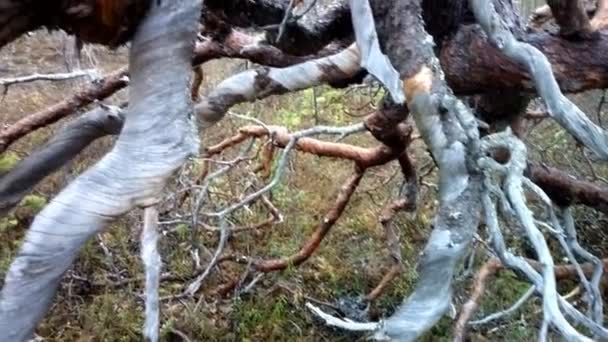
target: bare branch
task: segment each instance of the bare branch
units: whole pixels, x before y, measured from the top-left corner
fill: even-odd
[[[389,251],[389,255],[391,262],[391,267],[380,282],[365,298],[366,301],[372,301],[379,297],[392,280],[396,278],[401,274],[402,268],[402,261],[401,248],[398,234],[395,230],[393,220],[397,213],[401,211],[415,212],[417,205],[418,181],[415,168],[412,163],[406,150],[400,155],[399,160],[404,178],[404,183],[399,190],[398,198],[383,209],[379,220],[384,229],[385,233],[386,244]]]
[[[295,144],[295,148],[300,151],[326,157],[345,159],[354,161],[359,167],[363,169],[383,164],[398,157],[402,150],[394,150],[385,146],[380,146],[371,148],[367,148],[341,143],[322,141],[312,138],[299,138]],[[286,147],[291,139],[291,135],[284,127],[276,126],[269,126],[270,132],[267,128],[260,126],[243,126],[235,136],[227,138],[221,142],[213,146],[206,148],[206,152],[210,155],[219,153],[229,146],[233,146],[245,140],[249,137],[257,137],[268,136],[272,131],[273,143],[282,148]]]
[[[111,96],[128,85],[129,80],[127,67],[125,67],[91,83],[88,87],[67,99],[38,112],[27,116],[8,127],[0,131],[0,153],[4,152],[13,142],[38,129],[56,122],[74,113],[79,109],[96,101],[105,99]],[[197,65],[213,59],[223,57],[246,58],[265,65],[285,66],[304,62],[316,56],[289,56],[270,46],[249,45],[256,42],[253,37],[233,30],[223,41],[208,40],[202,43],[198,43],[194,49],[193,64]],[[330,73],[332,65],[331,60],[325,63],[321,62],[320,67],[327,66],[328,68],[320,77],[326,75],[328,82],[335,81],[339,82],[346,78],[352,77],[359,69],[343,74]],[[329,48],[324,54],[331,54],[337,51]],[[318,85],[325,80],[316,80]],[[310,68],[299,71],[310,71]],[[339,67],[336,72],[343,71]]]
[[[246,196],[238,203],[236,203],[218,212],[205,214],[207,215],[222,218],[239,209],[257,199],[275,187],[280,181],[283,175],[289,154],[297,143],[299,139],[315,135],[327,134],[342,135],[348,135],[361,132],[365,130],[364,124],[356,124],[350,126],[340,127],[322,126],[318,126],[296,132],[290,135],[290,140],[285,146],[280,157],[279,158],[275,173],[271,181],[261,189]]]
[[[144,209],[143,228],[141,238],[141,255],[145,268],[146,273],[145,292],[145,314],[144,337],[147,341],[156,342],[159,340],[160,313],[159,312],[159,296],[158,292],[159,288],[161,267],[161,258],[157,248],[158,240],[158,232],[157,228],[158,222],[158,210],[154,207],[148,207]]]
[[[372,11],[368,0],[351,0],[349,1],[357,45],[360,51],[361,57],[361,66],[378,79],[386,88],[390,93],[394,102],[398,104],[404,103],[405,99],[399,74],[392,65],[387,56],[381,52],[377,35]]]
[[[465,330],[468,322],[477,309],[481,298],[484,295],[487,284],[501,267],[501,262],[495,259],[493,259],[483,264],[476,276],[474,281],[472,294],[470,296],[468,300],[463,306],[460,314],[457,320],[454,324],[453,333],[453,340],[456,342],[460,342],[465,340]]]
[[[37,129],[44,127],[58,121],[63,118],[74,113],[77,109],[92,103],[96,100],[101,100],[110,96],[120,89],[126,86],[128,82],[127,72],[127,68],[123,68],[91,84],[91,86],[67,99],[38,112],[25,117],[5,129],[0,131],[0,153],[4,152],[13,142]]]
[[[608,214],[608,187],[582,180],[577,179],[572,175],[553,167],[535,164],[529,164],[526,171],[526,175],[536,184],[540,186],[551,198],[556,204],[562,207],[566,207],[571,205],[580,204],[593,208]]]
[[[310,303],[306,303],[306,307],[314,313],[319,317],[324,320],[326,324],[332,326],[352,331],[374,331],[381,328],[381,323],[360,323],[347,319],[341,319],[327,314],[321,310],[317,307]]]
[[[196,105],[196,111],[204,125],[211,125],[221,119],[232,106],[245,101],[252,101],[272,95],[306,88],[323,83],[348,78],[359,72],[358,59],[358,51],[354,45],[338,54],[286,68],[264,68],[235,75],[220,83],[217,88]],[[69,161],[93,141],[108,134],[117,134],[122,128],[124,116],[97,108],[62,128],[59,133],[44,146],[29,156],[6,175],[0,178],[0,211],[6,211],[15,205],[42,179]],[[42,127],[69,114],[84,102],[77,105],[70,101],[60,106],[61,110],[48,110],[29,116],[0,133],[0,143],[4,133],[8,141],[13,141],[37,128]],[[105,79],[110,92],[116,90],[118,86],[124,86],[114,81],[124,82],[116,76],[126,76],[126,70],[122,70]],[[95,88],[91,88],[85,92],[97,94]]]
[[[57,81],[70,80],[76,78],[87,77],[93,80],[93,81],[99,78],[98,74],[98,70],[94,69],[90,69],[86,70],[77,70],[72,72],[66,73],[45,74],[35,73],[31,75],[0,79],[0,85],[6,88],[12,85],[18,84],[27,83],[38,81]]]
[[[224,26],[233,26],[245,28],[261,28],[265,30],[267,41],[288,54],[298,55],[315,53],[333,41],[339,40],[352,41],[352,29],[349,9],[345,0],[336,0],[326,3],[322,6],[318,6],[319,14],[305,16],[306,24],[296,20],[287,20],[285,25],[281,25],[290,4],[290,0],[259,0],[254,2],[247,0],[213,0],[205,2],[206,10],[204,14],[205,19],[219,22]],[[282,40],[277,39],[278,31],[283,26]]]
[[[479,164],[486,174],[486,191],[482,196],[487,226],[490,230],[494,249],[504,264],[522,271],[529,277],[543,297],[544,321],[556,328],[567,338],[579,341],[590,341],[590,339],[579,333],[565,318],[560,309],[563,301],[556,288],[556,281],[553,258],[543,236],[537,227],[532,214],[526,205],[522,187],[526,156],[526,149],[523,143],[508,133],[499,133],[483,138],[482,147],[484,153],[499,148],[509,149],[511,157],[506,165],[499,164],[485,157],[480,158]],[[541,276],[527,263],[522,259],[514,257],[507,251],[498,226],[494,205],[491,201],[489,193],[494,188],[490,184],[490,171],[498,171],[505,176],[504,184],[506,196],[500,195],[504,205],[509,205],[517,220],[517,224],[523,227],[537,254],[542,266]],[[593,325],[594,329],[599,326]],[[512,220],[511,216],[506,217]],[[500,190],[495,191],[500,194]]]
[[[321,221],[312,235],[304,244],[299,251],[288,257],[266,260],[257,260],[244,257],[227,256],[224,259],[246,264],[261,272],[270,272],[284,269],[291,266],[297,266],[308,260],[313,253],[317,249],[324,238],[343,213],[364,174],[363,170],[355,170],[355,174],[348,178],[340,189],[335,201]]]
[[[454,267],[467,250],[477,224],[477,212],[480,208],[479,193],[481,189],[479,177],[470,174],[466,166],[467,144],[474,144],[476,138],[476,122],[466,107],[452,96],[445,82],[433,50],[432,40],[425,30],[421,15],[420,1],[373,1],[374,15],[384,18],[376,26],[380,40],[391,61],[402,74],[408,106],[414,116],[418,129],[439,165],[440,181],[440,208],[434,223],[434,229],[421,256],[420,267],[420,278],[413,293],[403,303],[394,315],[376,327],[375,337],[379,339],[388,338],[406,341],[415,340],[434,325],[448,309],[451,301]],[[440,114],[440,105],[446,113]],[[396,31],[404,34],[395,35]]]
[[[492,2],[483,0],[470,0],[471,7],[478,21],[491,39],[492,43],[496,46],[508,57],[525,66],[532,75],[539,94],[545,102],[547,108],[550,115],[571,134],[593,151],[603,159],[608,159],[608,135],[603,129],[592,122],[579,108],[563,95],[553,75],[549,61],[540,51],[529,44],[517,41],[498,15],[495,10]]]
[[[220,218],[220,240],[211,260],[207,266],[201,274],[193,281],[188,286],[184,292],[182,296],[192,296],[197,293],[201,286],[203,281],[209,274],[212,268],[216,266],[225,247],[227,241],[230,234],[230,229],[227,225],[225,216]]]
[[[222,82],[205,98],[196,107],[196,111],[201,120],[204,127],[208,127],[222,119],[229,108],[238,103],[260,99],[271,95],[287,93],[307,88],[334,80],[341,80],[353,77],[360,71],[359,65],[359,53],[356,46],[352,45],[347,49],[334,55],[284,68],[269,68],[265,67],[254,70],[249,70],[231,77]]]
[[[510,307],[506,309],[489,315],[479,320],[469,322],[468,325],[482,325],[503,318],[503,317],[511,315],[517,311],[522,306],[533,296],[536,291],[535,287],[532,286]]]
[[[75,120],[65,125],[42,147],[32,152],[8,172],[0,177],[0,214],[4,213],[19,203],[23,197],[29,193],[42,179],[56,171],[72,159],[92,142],[100,137],[111,134],[118,134],[123,126],[124,114],[118,107],[98,107],[84,114]]]

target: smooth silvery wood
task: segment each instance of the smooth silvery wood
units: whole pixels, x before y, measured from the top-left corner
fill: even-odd
[[[419,264],[419,279],[413,293],[404,302],[394,315],[387,319],[377,333],[375,337],[387,336],[398,341],[414,341],[436,324],[447,311],[451,305],[453,275],[457,264],[466,253],[474,236],[479,222],[481,181],[481,176],[468,166],[477,153],[479,139],[476,122],[470,110],[452,94],[444,79],[441,67],[434,53],[433,40],[425,30],[421,15],[420,0],[405,0],[379,1],[372,2],[376,18],[378,35],[391,61],[403,76],[408,105],[424,141],[431,150],[439,168],[439,208],[433,223],[433,231],[423,251]]]
[[[360,56],[357,46],[353,44],[346,49],[336,54],[283,68],[276,68],[264,67],[246,71],[230,77],[223,81],[196,105],[195,109],[203,127],[209,127],[222,119],[229,108],[239,103],[261,99],[273,95],[301,90],[325,83],[344,80],[355,76],[361,70],[359,66]]]
[[[481,176],[469,170],[465,163],[476,154],[475,140],[479,138],[476,133],[468,138],[474,141],[466,142],[466,131],[477,126],[470,112],[462,103],[447,94],[443,104],[451,118],[445,121],[433,116],[438,115],[433,103],[422,95],[407,103],[416,119],[418,126],[427,145],[436,147],[433,152],[439,168],[440,182],[440,206],[433,223],[433,230],[423,251],[419,263],[419,278],[413,293],[407,298],[394,315],[384,321],[375,336],[378,340],[387,337],[400,341],[414,341],[434,326],[448,310],[452,300],[452,284],[456,267],[468,250],[479,223]],[[458,134],[452,135],[439,134],[446,131]]]
[[[400,76],[391,63],[388,57],[381,51],[371,7],[368,0],[351,0],[349,1],[356,40],[361,56],[361,66],[382,83],[390,93],[392,98],[395,103],[400,104],[405,102]]]
[[[95,140],[106,135],[114,135],[119,133],[124,121],[124,113],[99,107],[84,114],[75,120],[62,127],[44,146],[31,153],[6,174],[0,177],[0,214],[4,214],[13,207],[43,179],[60,168],[71,160]]]
[[[144,337],[146,341],[155,342],[159,341],[160,314],[159,291],[162,262],[158,249],[158,241],[159,237],[158,230],[158,212],[156,207],[152,206],[144,209],[144,220],[141,238],[141,258],[144,264],[146,273],[145,286],[145,312]]]
[[[71,264],[79,249],[90,237],[104,228],[108,222],[137,206],[150,206],[156,201],[168,177],[192,155],[197,152],[198,144],[195,126],[192,119],[193,111],[189,96],[189,79],[193,46],[201,8],[199,0],[155,0],[148,14],[138,29],[132,43],[129,62],[131,74],[130,101],[123,130],[112,151],[93,167],[81,175],[55,198],[35,219],[26,235],[22,246],[7,274],[0,298],[0,341],[18,342],[27,340],[49,307],[62,276]]]
[[[608,160],[608,134],[600,127],[594,123],[573,103],[563,95],[553,74],[551,65],[545,55],[532,45],[518,41],[496,12],[492,1],[482,0],[470,0],[470,6],[474,13],[477,20],[489,37],[492,43],[511,59],[524,67],[530,72],[539,95],[543,99],[548,110],[549,115],[578,140],[593,151],[604,160]]]
[[[455,98],[445,82],[440,66],[433,50],[433,40],[425,31],[421,13],[420,0],[378,0],[372,2],[376,20],[378,36],[392,64],[396,66],[404,80],[407,103],[422,137],[431,150],[439,168],[439,209],[433,222],[433,230],[419,260],[419,278],[413,293],[409,296],[392,316],[378,324],[365,323],[359,325],[353,322],[341,322],[322,316],[328,323],[348,329],[375,330],[374,337],[379,340],[414,341],[420,337],[440,320],[450,307],[452,296],[452,283],[456,266],[468,250],[477,228],[481,209],[481,194],[482,176],[469,167],[478,152],[479,137],[476,122],[470,110],[459,100]]]

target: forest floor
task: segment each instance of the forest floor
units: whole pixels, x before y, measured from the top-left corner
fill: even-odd
[[[252,277],[244,277],[246,265],[223,263],[214,269],[194,298],[180,298],[164,301],[162,307],[162,341],[354,341],[367,339],[364,335],[347,333],[327,327],[315,319],[305,307],[307,301],[354,305],[378,284],[390,266],[382,228],[378,221],[380,211],[391,199],[392,190],[400,184],[398,166],[393,164],[369,171],[342,216],[311,258],[303,264],[263,275],[255,285],[244,291]],[[143,318],[143,271],[139,256],[139,235],[141,228],[141,212],[137,210],[114,223],[104,232],[88,243],[66,275],[51,310],[37,332],[43,341],[140,341]],[[341,185],[353,170],[350,163],[295,152],[290,158],[287,175],[271,193],[271,200],[285,218],[282,222],[268,227],[243,231],[233,235],[226,249],[260,259],[291,255],[304,244],[331,205]],[[264,122],[296,130],[320,124],[345,125],[359,121],[382,95],[366,86],[347,91],[320,87],[287,96],[277,97],[234,108],[235,112],[251,115]],[[430,173],[422,185],[417,213],[398,215],[396,219],[403,257],[403,272],[369,308],[370,317],[377,319],[391,314],[416,285],[416,261],[429,233],[435,202],[434,174]],[[7,217],[0,217],[0,280],[5,273],[33,216],[66,184],[111,148],[112,138],[104,138],[94,144],[60,172],[49,177]],[[219,241],[219,233],[208,230],[193,231],[187,224],[168,224],[164,226],[160,249],[167,278],[161,286],[161,296],[171,297],[180,293],[200,271],[190,254],[193,240],[200,241],[200,263],[205,266]],[[41,32],[19,40],[0,50],[0,78],[40,72],[47,73],[67,71],[64,34]],[[6,125],[63,99],[87,84],[87,79],[59,82],[41,82],[11,86],[0,101],[0,125]],[[470,339],[474,341],[530,341],[535,339],[542,317],[538,299],[533,299],[509,319],[470,329]],[[583,177],[590,177],[585,161],[577,152],[571,139],[550,123],[542,123],[528,139],[534,144],[542,141],[546,149],[532,149],[532,157],[564,168]],[[508,307],[530,287],[510,271],[502,271],[491,283],[475,317],[480,317]],[[600,255],[608,256],[607,218],[581,208],[576,214],[584,233],[581,239]],[[101,47],[87,46],[83,52],[81,69],[96,67],[104,74],[126,64],[126,48],[110,51]],[[0,175],[51,136],[66,120],[28,136],[11,147],[0,159]],[[226,77],[249,66],[246,62],[218,60],[204,65],[203,95]],[[217,201],[227,201],[242,194],[249,178],[245,169],[215,184],[214,193]],[[252,123],[231,117],[202,135],[203,146],[208,146],[236,133],[239,127]],[[468,297],[474,272],[464,272],[465,265],[456,281],[454,306],[457,310]],[[454,319],[447,316],[422,340],[441,341],[449,339]],[[433,163],[421,143],[416,141],[411,148],[419,173],[424,175]],[[234,218],[236,225],[266,220],[266,214],[258,205]],[[376,145],[369,135],[346,138],[349,143],[363,146]],[[480,244],[475,249],[472,265],[478,267],[488,256]],[[122,91],[105,103],[119,103],[126,99],[126,91]],[[221,291],[225,284],[243,278],[238,287],[229,291]],[[201,160],[193,160],[187,169],[194,174],[201,165]],[[509,242],[526,250],[517,236],[512,236]],[[575,284],[563,283],[560,290],[569,293]],[[230,150],[223,158],[228,161],[236,153]],[[592,99],[587,108],[594,110],[596,103]],[[595,172],[606,178],[605,168]]]

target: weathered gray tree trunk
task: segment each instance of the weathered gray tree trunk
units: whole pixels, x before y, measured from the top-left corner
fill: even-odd
[[[420,260],[420,278],[414,291],[393,316],[386,320],[377,332],[377,336],[387,336],[398,341],[412,341],[418,338],[438,321],[449,308],[452,292],[451,285],[456,265],[467,251],[478,226],[481,207],[480,199],[481,177],[472,165],[477,149],[474,142],[478,139],[476,124],[469,109],[456,99],[443,78],[443,73],[434,52],[433,40],[425,30],[421,12],[421,0],[381,1],[372,1],[379,38],[384,50],[401,75],[408,106],[424,139],[439,167],[439,196],[440,204],[434,224],[434,228]]]
[[[132,44],[130,59],[131,83],[129,104],[125,124],[113,150],[92,168],[79,177],[56,197],[35,219],[15,260],[9,270],[0,297],[0,341],[13,342],[27,340],[50,305],[63,274],[71,264],[79,249],[91,236],[100,231],[113,219],[138,206],[150,206],[156,201],[169,176],[197,151],[198,143],[189,94],[189,80],[192,53],[200,10],[200,0],[160,0],[154,2],[146,18],[138,28]]]

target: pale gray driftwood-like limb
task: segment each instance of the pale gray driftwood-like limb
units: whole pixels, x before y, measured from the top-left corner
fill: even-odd
[[[159,306],[159,290],[161,271],[161,257],[158,251],[158,242],[159,238],[158,229],[158,212],[155,206],[144,208],[143,230],[141,236],[141,256],[145,269],[145,320],[143,334],[146,341],[154,342],[158,342],[159,338],[160,315]]]
[[[75,180],[46,206],[35,218],[15,259],[9,268],[0,297],[0,342],[19,342],[27,340],[50,306],[63,274],[70,266],[80,248],[90,237],[99,232],[112,220],[137,206],[150,206],[156,202],[168,178],[191,156],[198,151],[198,141],[189,94],[189,79],[192,54],[201,5],[199,0],[162,0],[153,2],[147,16],[139,26],[132,42],[129,64],[131,72],[130,102],[121,134],[114,148],[98,163]]]
[[[342,80],[356,75],[360,70],[359,64],[360,54],[356,45],[352,45],[346,49],[336,54],[284,68],[275,68],[263,67],[253,70],[249,70],[230,77],[222,82],[211,91],[201,102],[196,105],[196,112],[200,119],[203,127],[209,127],[222,119],[225,115],[229,108],[239,103],[261,99],[271,95],[277,95],[301,90],[335,80]]]
[[[376,27],[380,41],[390,59],[402,76],[407,103],[423,139],[430,149],[439,168],[439,192],[440,206],[433,223],[434,228],[422,253],[419,265],[419,279],[414,291],[403,303],[391,317],[377,324],[362,323],[365,328],[373,330],[375,339],[389,339],[401,341],[415,341],[440,320],[450,307],[452,296],[452,284],[456,265],[466,253],[474,236],[478,222],[480,209],[481,176],[468,169],[468,160],[475,152],[478,139],[477,124],[470,110],[461,102],[455,98],[445,82],[440,66],[433,50],[433,40],[425,30],[421,14],[421,0],[390,1],[372,1],[375,16],[382,19]],[[349,329],[354,322],[340,326]]]
[[[77,70],[72,72],[66,73],[44,74],[39,73],[35,73],[30,75],[6,78],[0,79],[0,87],[8,87],[16,84],[27,83],[38,81],[60,81],[83,77],[88,77],[94,80],[100,78],[98,70],[94,69],[88,69],[86,70]]]
[[[400,76],[391,63],[388,57],[381,51],[375,25],[373,14],[368,0],[349,0],[351,13],[357,45],[360,51],[361,57],[361,66],[380,81],[390,93],[394,102],[400,104],[405,102]]]
[[[469,322],[468,325],[482,325],[511,315],[521,308],[530,298],[532,298],[536,290],[534,286],[531,286],[513,305],[506,309],[489,315],[481,319]]]
[[[521,42],[516,39],[497,13],[491,0],[470,0],[470,6],[474,13],[477,20],[489,37],[492,43],[504,53],[509,58],[525,67],[530,73],[534,81],[539,95],[545,102],[549,115],[577,139],[603,159],[608,161],[608,134],[600,127],[594,123],[573,103],[562,93],[552,71],[551,65],[545,55],[536,48],[527,43]]]
[[[571,317],[576,316],[576,320],[588,326],[595,333],[606,336],[606,330],[599,325],[587,318],[575,309],[568,305],[564,305],[566,301],[557,293],[553,258],[543,235],[537,227],[532,212],[527,208],[523,190],[524,179],[523,174],[526,158],[526,146],[509,132],[504,132],[485,137],[482,142],[482,149],[485,155],[490,151],[500,148],[509,149],[511,157],[506,166],[486,157],[479,158],[479,164],[485,174],[485,188],[482,197],[486,224],[488,228],[493,248],[503,263],[511,268],[520,270],[534,285],[543,298],[544,325],[551,326],[560,331],[568,340],[579,341],[592,341],[578,331],[566,320],[562,309]],[[504,218],[513,224],[523,228],[542,264],[542,270],[540,274],[527,262],[523,258],[515,256],[507,250],[499,225],[495,206],[491,198],[491,193],[498,197],[505,210],[510,212]],[[504,177],[504,189],[499,189],[491,182],[492,174],[497,172]],[[545,329],[541,329],[541,336]]]
[[[108,135],[115,135],[119,133],[124,122],[124,114],[119,107],[97,107],[65,125],[43,146],[31,153],[5,174],[0,177],[0,215],[4,214],[20,202],[38,183],[74,158],[91,143],[98,138]]]

